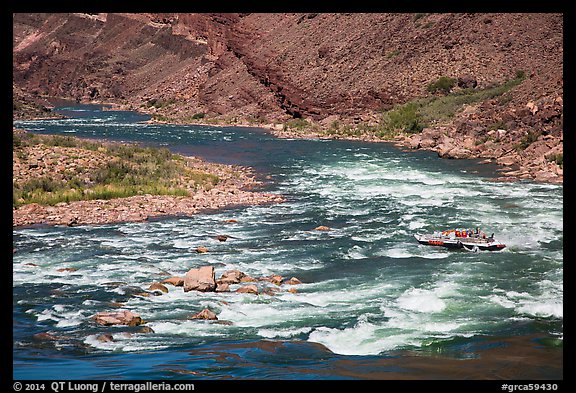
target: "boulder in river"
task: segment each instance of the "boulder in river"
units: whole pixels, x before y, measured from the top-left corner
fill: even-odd
[[[240,283],[242,278],[245,277],[245,273],[241,271],[237,270],[229,270],[225,272],[224,272],[218,281],[220,282],[218,283],[235,284]]]
[[[262,277],[260,279],[261,281],[265,281],[270,282],[277,285],[281,285],[284,278],[283,277],[283,276],[276,274],[271,274],[273,275]]]
[[[216,320],[218,319],[216,314],[210,310],[206,308],[201,311],[191,316],[190,319],[197,319],[212,320]]]
[[[237,289],[236,292],[239,293],[245,293],[258,294],[258,288],[253,284],[248,284],[250,285],[243,286]]]
[[[160,283],[156,282],[154,282],[149,286],[148,290],[152,291],[156,291],[157,290],[162,292],[163,293],[167,293],[169,292],[168,288],[164,285]]]
[[[193,268],[189,270],[186,274],[184,278],[184,284],[183,286],[184,292],[188,292],[194,290],[205,292],[214,291],[216,287],[215,275],[213,266],[203,266],[199,268]]]
[[[105,334],[100,334],[95,338],[100,342],[113,342],[114,340],[113,336],[112,335],[108,333],[103,333]]]
[[[107,312],[98,312],[93,318],[95,322],[101,325],[107,326],[114,325],[119,325],[136,326],[140,325],[144,323],[141,317],[137,314],[127,310],[121,310],[123,311]]]
[[[184,284],[184,278],[176,276],[172,276],[162,281],[163,284],[169,284],[175,286],[183,286]]]
[[[303,283],[298,279],[299,278],[293,277],[288,280],[284,281],[284,284],[292,285],[296,285],[301,284]]]
[[[50,333],[46,332],[41,332],[43,333],[38,333],[33,335],[33,339],[39,341],[55,341],[59,340],[59,337]]]

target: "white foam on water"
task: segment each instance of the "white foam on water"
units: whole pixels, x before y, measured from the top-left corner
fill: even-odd
[[[343,355],[376,355],[388,350],[394,349],[404,346],[421,346],[421,342],[416,335],[410,332],[399,332],[396,330],[390,330],[369,322],[360,317],[355,326],[342,329],[323,327],[315,328],[309,335],[308,341],[322,344],[335,353]]]
[[[546,301],[544,302],[536,300],[537,301],[529,301],[525,302],[515,309],[517,312],[538,317],[550,317],[563,318],[563,301]]]
[[[277,338],[286,339],[301,335],[310,333],[313,329],[310,327],[301,327],[303,328],[283,329],[259,329],[256,333],[260,336],[271,339]]]
[[[77,326],[85,322],[89,315],[88,311],[80,310],[76,310],[72,309],[72,306],[55,305],[50,309],[46,309],[35,315],[38,321],[46,321],[51,320],[56,322],[55,327],[63,328]],[[30,313],[35,314],[33,310],[29,310]]]
[[[108,351],[136,352],[141,351],[150,351],[164,349],[170,346],[146,341],[141,343],[136,339],[127,337],[121,334],[112,334],[113,341],[102,341],[98,340],[98,334],[88,336],[84,339],[84,343],[99,350]]]
[[[271,303],[256,303],[257,295],[249,294],[235,294],[244,298],[244,302],[238,301],[227,305],[223,305],[221,311],[218,315],[219,319],[230,321],[236,326],[243,327],[257,327],[272,326],[286,322],[291,320],[291,317],[298,317],[298,311],[287,309],[281,311]]]
[[[403,293],[397,300],[398,306],[406,310],[407,310],[425,313],[434,313],[443,311],[446,307],[446,302],[439,297],[437,292],[433,290],[428,290],[417,288],[413,288]]]
[[[392,248],[376,253],[379,255],[388,257],[393,258],[410,258],[416,256],[416,255],[403,248]]]
[[[414,246],[405,248],[395,247],[375,252],[375,255],[387,257],[397,259],[416,258],[433,259],[443,259],[449,257],[451,254],[445,251],[441,248],[436,249],[425,246],[414,245]]]
[[[146,324],[154,330],[155,334],[168,336],[173,335],[177,335],[191,337],[221,337],[226,335],[226,326],[213,322],[215,321],[193,320],[182,320],[184,321],[156,322],[150,322]]]
[[[530,316],[548,318],[563,318],[563,283],[550,280],[542,280],[539,284],[541,291],[532,293],[512,291],[494,290],[494,293],[486,297],[489,301],[506,308],[513,309],[519,316]]]

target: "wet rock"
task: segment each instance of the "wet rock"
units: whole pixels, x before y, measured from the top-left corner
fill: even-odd
[[[147,326],[141,326],[137,329],[136,333],[155,333],[155,332],[151,327]]]
[[[264,281],[270,282],[277,285],[281,285],[284,278],[280,275],[269,275],[271,276],[262,277],[261,280]]]
[[[237,289],[236,292],[239,293],[245,293],[256,294],[257,296],[258,292],[259,294],[257,286],[253,284],[248,285],[244,286],[243,286]]]
[[[265,295],[274,296],[278,291],[279,293],[280,289],[275,287],[265,287],[264,289],[263,287],[262,293],[267,294]]]
[[[198,253],[207,253],[209,251],[207,247],[203,246],[199,246],[201,247],[198,247],[194,250]]]
[[[149,286],[148,290],[152,291],[156,291],[157,290],[162,292],[163,293],[167,293],[169,292],[168,288],[164,285],[160,283],[156,282],[154,282]]]
[[[210,310],[206,308],[201,311],[191,316],[190,319],[195,319],[212,320],[216,320],[218,319],[216,314]]]
[[[59,272],[74,272],[78,270],[77,268],[60,268],[56,270]]]
[[[185,293],[189,291],[194,290],[205,292],[210,291],[214,291],[216,287],[215,276],[214,270],[213,266],[202,266],[204,267],[190,269],[185,275],[183,288]]]
[[[242,272],[238,270],[229,270],[225,272],[224,272],[218,281],[222,283],[233,284],[235,284],[240,283],[242,278],[246,276],[245,273]]]
[[[114,340],[112,334],[101,334],[96,337],[96,341],[97,340],[100,342],[113,342]]]
[[[217,238],[216,239],[221,242],[222,242],[226,241],[229,237],[230,236],[224,235],[219,235],[215,237]]]
[[[294,277],[293,277],[288,280],[285,281],[284,284],[293,285],[303,284],[302,283],[298,278]]]
[[[60,338],[59,337],[47,332],[42,332],[44,333],[38,333],[33,335],[33,339],[39,341],[56,341]]]
[[[117,325],[137,326],[144,323],[140,315],[127,310],[112,312],[100,312],[96,314],[93,318],[97,324],[106,326]]]
[[[175,286],[183,286],[184,284],[184,278],[177,276],[173,276],[171,277],[166,279],[161,282],[164,284],[169,284]]]

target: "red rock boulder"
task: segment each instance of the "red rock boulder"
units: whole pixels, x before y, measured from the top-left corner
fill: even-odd
[[[207,292],[214,291],[216,287],[215,275],[213,266],[202,266],[204,267],[190,269],[186,274],[184,278],[184,284],[183,286],[184,292],[188,292],[192,290],[195,290],[203,292]]]
[[[100,312],[96,314],[93,318],[97,324],[104,325],[104,326],[117,325],[137,326],[144,323],[141,317],[137,314],[127,310],[111,312]]]
[[[201,311],[191,316],[190,319],[195,319],[214,320],[218,320],[217,315],[209,309],[206,308]]]

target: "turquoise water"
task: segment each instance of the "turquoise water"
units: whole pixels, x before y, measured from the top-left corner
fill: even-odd
[[[129,112],[101,111],[96,106],[60,108],[70,119],[15,122],[15,126],[39,133],[59,133],[83,137],[142,142],[218,162],[253,166],[265,183],[263,190],[284,195],[286,203],[233,209],[191,217],[95,226],[14,228],[13,287],[14,378],[42,379],[178,379],[182,378],[249,379],[448,378],[452,374],[433,371],[413,359],[430,359],[430,363],[475,367],[461,378],[497,378],[493,363],[475,365],[500,348],[534,347],[535,365],[523,371],[522,378],[562,378],[563,304],[563,186],[525,182],[494,182],[494,167],[463,160],[443,160],[429,152],[404,152],[388,144],[341,141],[277,139],[257,128],[145,124],[146,116]],[[217,277],[226,270],[238,269],[254,277],[277,274],[302,280],[293,294],[285,284],[275,294],[203,293],[171,287],[167,295],[146,297],[137,295],[151,283],[202,265],[214,265]],[[508,245],[503,251],[474,253],[419,245],[412,234],[456,227],[480,227]],[[139,333],[135,328],[98,327],[89,318],[97,312],[115,310],[118,304],[140,314],[154,333]],[[212,309],[222,323],[187,319],[204,308]],[[59,337],[55,341],[40,341],[33,335],[44,331]],[[115,341],[99,342],[98,334],[111,333]],[[202,244],[211,252],[199,255],[193,250]],[[213,238],[221,233],[232,237],[224,243]],[[319,224],[331,227],[330,232],[313,231]]]

